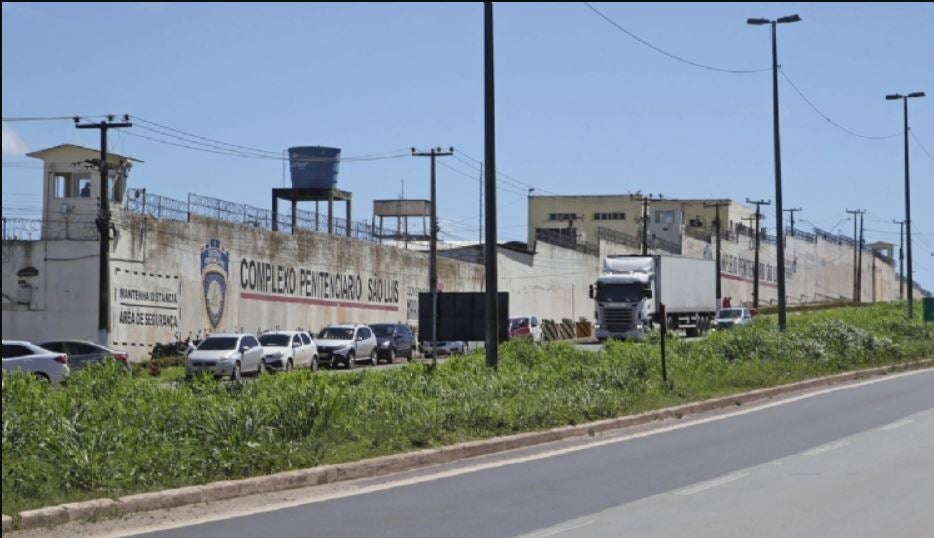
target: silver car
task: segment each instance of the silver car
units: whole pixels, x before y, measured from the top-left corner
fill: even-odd
[[[209,373],[217,377],[228,376],[233,380],[239,380],[243,372],[252,372],[258,374],[262,371],[263,348],[254,336],[249,334],[219,334],[210,336],[201,342],[195,350],[188,354],[185,362],[186,374],[188,378],[201,373]]]
[[[733,308],[724,308],[719,311],[716,320],[716,328],[720,330],[727,329],[737,326],[743,326],[751,324],[751,314],[749,308],[739,307]]]
[[[2,371],[22,371],[31,373],[40,379],[54,383],[62,383],[70,373],[67,355],[50,351],[25,341],[12,341],[2,340]]]
[[[362,325],[343,324],[345,325],[331,325],[323,329],[316,338],[316,342],[320,363],[329,365],[342,364],[348,368],[353,368],[356,362],[364,360],[374,365],[378,365],[377,350],[377,339],[369,326]]]

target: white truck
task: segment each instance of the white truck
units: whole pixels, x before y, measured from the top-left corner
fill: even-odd
[[[608,339],[641,339],[645,333],[660,326],[660,304],[665,304],[669,330],[685,330],[687,337],[698,336],[707,331],[716,314],[715,279],[715,263],[711,260],[665,255],[622,255],[605,257],[602,274],[590,288],[590,297],[595,300],[595,326],[597,338],[602,341]]]

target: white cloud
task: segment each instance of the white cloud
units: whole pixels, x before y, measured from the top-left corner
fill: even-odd
[[[25,154],[28,150],[28,148],[14,131],[4,122],[2,125],[2,155],[5,156]]]

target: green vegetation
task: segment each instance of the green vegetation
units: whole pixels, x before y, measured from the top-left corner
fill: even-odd
[[[670,388],[661,383],[657,334],[644,343],[609,342],[604,353],[581,352],[569,345],[534,346],[523,341],[503,345],[499,371],[487,370],[482,356],[453,357],[435,368],[417,362],[397,369],[326,375],[301,370],[287,375],[264,375],[241,384],[204,379],[173,385],[152,382],[147,371],[130,377],[111,363],[77,372],[64,387],[49,386],[24,375],[4,375],[2,391],[2,513],[62,502],[133,493],[270,473],[595,420],[827,374],[926,357],[934,357],[934,325],[905,321],[903,303],[792,314],[786,335],[776,332],[774,318],[760,317],[751,327],[714,333],[700,342],[686,343],[673,338],[668,345]]]

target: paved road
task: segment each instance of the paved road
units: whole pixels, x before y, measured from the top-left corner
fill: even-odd
[[[523,453],[524,459],[403,482],[345,492],[288,508],[166,530],[145,535],[158,538],[181,537],[405,537],[622,536],[926,536],[934,529],[930,506],[934,506],[934,369],[829,391],[783,403],[630,436],[600,438],[586,445],[567,445],[549,455]]]

